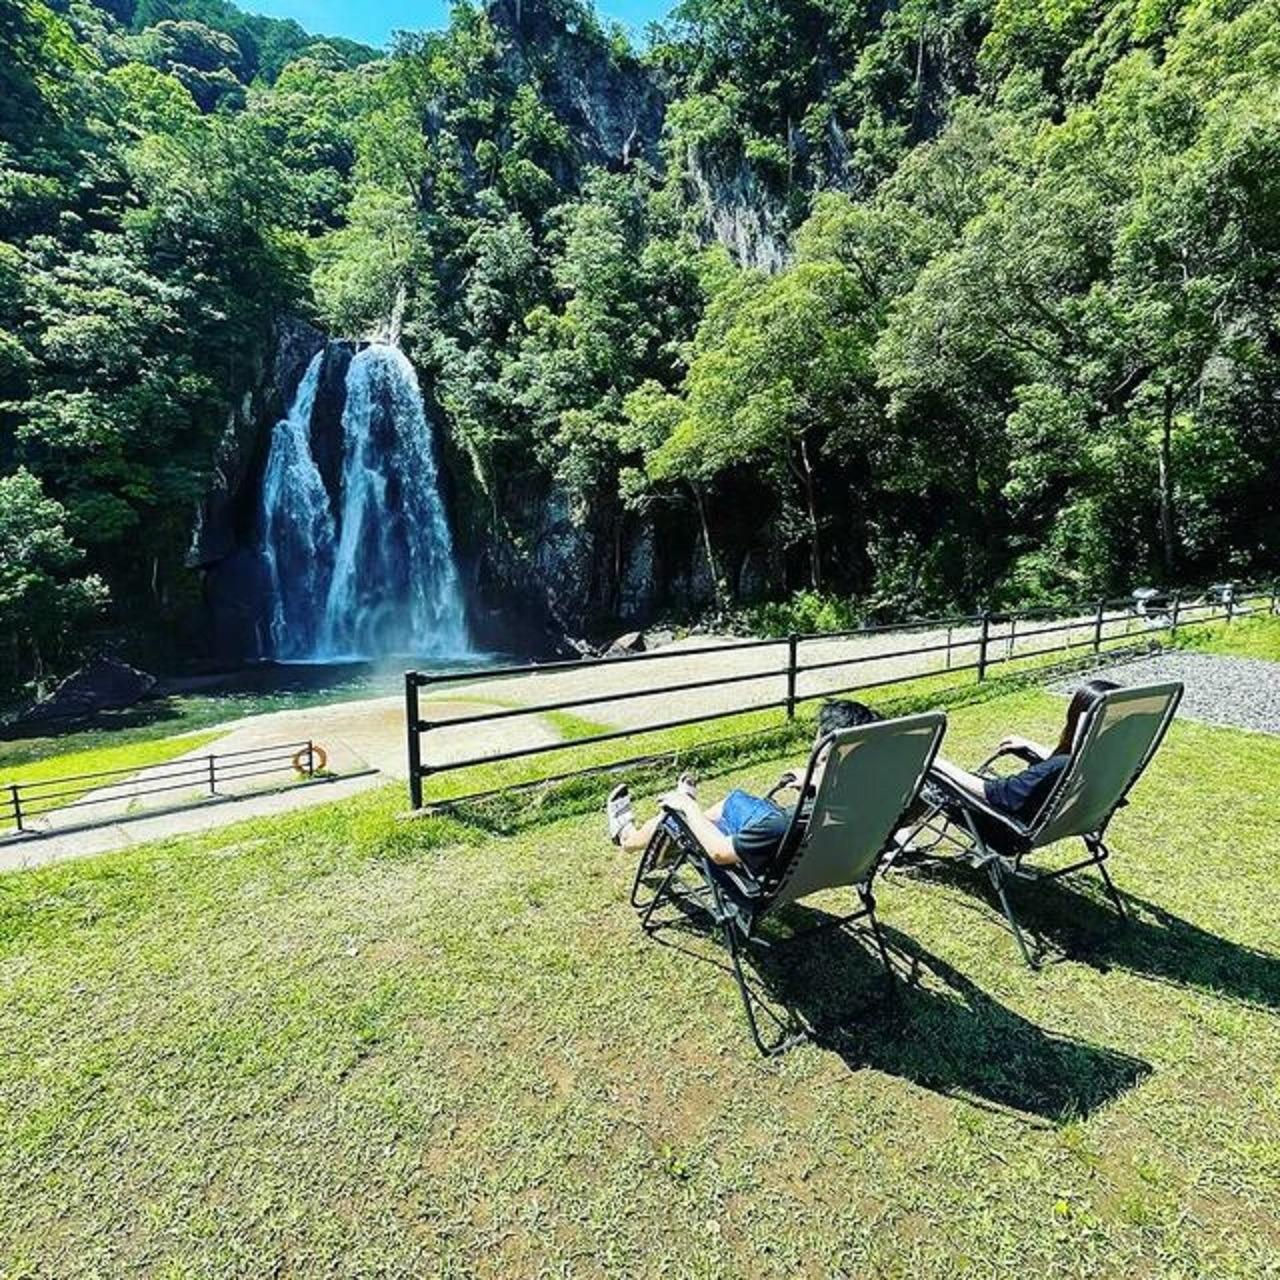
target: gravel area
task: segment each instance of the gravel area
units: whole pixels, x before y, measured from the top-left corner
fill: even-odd
[[[1204,722],[1280,735],[1280,662],[1195,652],[1172,651],[1102,667],[1051,686],[1056,692],[1069,693],[1085,678],[1103,677],[1125,686],[1181,679],[1186,690],[1177,715]]]

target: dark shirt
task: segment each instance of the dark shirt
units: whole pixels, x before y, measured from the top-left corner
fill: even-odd
[[[987,779],[983,785],[987,804],[1028,826],[1034,821],[1056,784],[1069,759],[1067,754],[1058,754],[1031,765],[1019,773],[1008,777]]]
[[[763,872],[775,857],[790,825],[794,808],[773,806],[750,819],[731,838],[735,854],[748,869],[755,873]]]
[[[731,836],[734,852],[740,861],[755,875],[762,875],[770,869],[789,829],[796,806],[780,806],[768,801],[768,807],[761,806],[761,811],[751,817]],[[813,810],[814,793],[811,787],[801,806],[800,821],[802,826],[809,821]]]

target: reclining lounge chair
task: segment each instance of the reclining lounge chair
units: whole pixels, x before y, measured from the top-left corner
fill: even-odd
[[[655,918],[663,905],[694,905],[707,913],[726,945],[753,1039],[762,1053],[770,1056],[788,1048],[803,1036],[785,1034],[773,1045],[762,1038],[741,963],[741,946],[758,942],[760,922],[783,906],[823,890],[844,887],[856,888],[861,904],[857,911],[784,939],[785,943],[866,917],[891,980],[892,970],[875,914],[871,879],[917,793],[937,752],[947,722],[941,713],[930,713],[836,731],[817,742],[798,790],[802,798],[809,796],[816,765],[826,752],[831,754],[811,802],[799,804],[767,875],[753,875],[744,865],[722,866],[712,861],[679,813],[667,810],[640,861],[632,896],[644,929],[651,934],[671,922]],[[641,900],[641,885],[656,874],[662,876],[657,891],[646,901]],[[693,889],[680,880],[684,869],[697,874]]]
[[[1126,911],[1104,864],[1110,852],[1103,840],[1108,826],[1159,747],[1182,697],[1183,684],[1174,682],[1111,690],[1080,720],[1069,761],[1033,823],[1027,826],[960,789],[939,773],[931,773],[925,794],[935,801],[904,844],[927,856],[966,861],[986,870],[1023,957],[1031,968],[1037,967],[1005,891],[1009,879],[1051,880],[1091,866],[1098,868],[1107,894],[1123,920]],[[1023,866],[1028,855],[1058,841],[1080,837],[1089,856],[1062,868],[1046,870]],[[992,756],[977,769],[980,776],[994,776],[996,762],[1010,754],[1032,764],[1039,758],[1025,751],[1002,751]]]

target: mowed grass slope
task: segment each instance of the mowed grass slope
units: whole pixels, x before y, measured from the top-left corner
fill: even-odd
[[[78,777],[110,771],[139,769],[167,762],[215,741],[221,734],[213,731],[142,742],[129,742],[62,754],[37,761],[10,765],[0,764],[0,786],[33,784],[53,779]],[[100,786],[114,779],[99,780]]]
[[[1280,741],[1181,722],[1114,829],[1115,875],[1136,916],[1124,929],[1087,876],[1017,900],[1060,958],[1037,974],[1025,969],[976,877],[894,875],[877,894],[899,965],[912,983],[892,1002],[870,953],[838,933],[767,974],[826,1034],[774,1063],[757,1058],[717,948],[689,933],[686,954],[642,937],[627,903],[632,864],[604,844],[597,814],[567,818],[502,838],[446,818],[397,823],[398,790],[209,837],[0,879],[0,1275],[315,1276],[1274,1275],[1280,1252],[1280,970],[1276,877]],[[972,764],[1007,729],[1050,738],[1064,702],[1031,690],[952,711],[947,752]],[[703,783],[707,790],[769,782],[773,764]],[[838,896],[791,915],[793,925],[848,904]]]

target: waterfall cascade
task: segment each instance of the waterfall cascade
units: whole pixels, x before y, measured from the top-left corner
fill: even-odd
[[[262,552],[270,593],[266,656],[287,660],[327,661],[365,659],[393,653],[455,658],[471,652],[451,533],[441,504],[435,443],[413,367],[396,347],[375,343],[354,355],[347,370],[341,425],[341,465],[334,494],[327,488],[315,455],[312,420],[326,352],[312,358],[287,416],[275,426],[263,484],[261,520]]]

